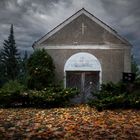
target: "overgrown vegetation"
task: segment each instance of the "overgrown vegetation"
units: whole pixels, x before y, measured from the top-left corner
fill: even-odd
[[[48,87],[42,90],[36,91],[38,90],[28,90],[23,86],[16,81],[10,81],[10,82],[5,84],[1,90],[0,93],[0,107],[34,107],[38,108],[47,107],[55,107],[64,106],[68,105],[70,99],[72,98],[79,93],[77,89],[71,88],[67,88],[65,89],[59,86]]]
[[[126,83],[118,82],[120,83],[115,84],[111,83],[103,84],[100,91],[99,92],[94,94],[94,99],[92,99],[89,103],[89,104],[91,107],[95,107],[99,110],[108,109],[128,108],[134,108],[139,109],[140,107],[140,81],[136,81],[136,82],[130,84]]]
[[[41,49],[37,50],[29,57],[26,51],[23,58],[21,58],[17,48],[14,36],[13,24],[12,26],[11,24],[10,33],[7,40],[4,39],[3,48],[0,52],[0,107],[55,107],[67,105],[70,102],[68,101],[80,92],[76,89],[68,88],[64,89],[63,87],[59,86],[55,86],[55,67],[52,59],[45,49]],[[99,92],[93,94],[94,98],[89,103],[90,106],[95,107],[100,110],[106,109],[123,108],[140,108],[140,72],[136,63],[132,56],[132,72],[136,74],[136,80],[132,83],[124,83],[120,82],[116,84],[112,83],[103,84]]]
[[[7,40],[4,40],[3,47],[3,48],[0,53],[0,63],[2,70],[3,73],[0,73],[4,76],[0,77],[3,79],[0,81],[4,82],[4,80],[8,81],[9,80],[15,80],[17,77],[19,73],[19,55],[18,51],[14,37],[13,25],[11,25],[10,32],[10,33]]]
[[[95,107],[99,110],[110,109],[116,109],[121,108],[126,109],[131,108],[140,109],[140,71],[136,62],[132,55],[131,70],[136,76],[135,81],[131,82],[119,82],[115,84],[115,83],[110,82],[106,84],[102,84],[100,91],[97,92],[93,94],[93,96],[94,98],[90,100],[88,104],[92,107]]]
[[[19,62],[20,72],[17,79],[18,79],[18,81],[22,84],[27,87],[27,84],[28,80],[27,82],[28,77],[28,73],[27,64],[29,56],[28,55],[27,51],[25,51],[23,58],[21,58]]]
[[[136,80],[140,80],[140,70],[137,64],[133,55],[131,57],[131,72],[135,74],[136,76]]]
[[[48,54],[45,49],[41,49],[43,50],[38,50],[34,51],[34,52],[30,57],[28,60],[27,64],[28,74],[29,74],[28,81],[28,88],[33,89],[41,90],[42,89],[48,86],[53,83],[54,79],[54,69],[55,69],[52,58]]]
[[[0,89],[0,107],[56,107],[60,106],[65,105],[68,103],[69,99],[74,97],[74,96],[79,93],[77,89],[67,88],[65,89],[60,86],[51,86],[56,84],[53,82],[55,81],[55,77],[54,73],[55,67],[53,63],[53,61],[51,57],[47,52],[46,50],[42,49],[34,51],[34,52],[28,59],[28,55],[26,51],[23,58],[20,57],[20,55],[17,49],[16,43],[14,38],[14,34],[13,25],[11,25],[10,33],[8,39],[4,41],[3,46],[3,48],[0,53]]]

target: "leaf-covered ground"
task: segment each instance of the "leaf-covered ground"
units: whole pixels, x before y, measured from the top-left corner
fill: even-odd
[[[85,105],[80,106],[67,108],[47,109],[0,109],[0,140],[23,140],[21,139],[28,140],[62,140],[118,140],[140,140],[140,111],[136,110],[124,110],[106,111],[100,112]]]

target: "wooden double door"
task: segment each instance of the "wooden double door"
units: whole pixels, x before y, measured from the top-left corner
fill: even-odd
[[[81,71],[67,71],[66,74],[66,87],[78,88],[80,90],[80,94],[72,100],[74,101],[72,102],[80,103],[84,103],[88,101],[88,99],[92,98],[92,93],[96,92],[99,88],[99,73],[101,72],[97,71],[83,71],[85,72]]]

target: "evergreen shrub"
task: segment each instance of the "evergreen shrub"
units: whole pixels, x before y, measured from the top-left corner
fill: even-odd
[[[25,90],[26,90],[24,86],[19,83],[19,82],[15,80],[15,81],[10,80],[10,81],[5,84],[4,85],[0,90],[0,106],[3,107],[9,107],[13,105],[13,104],[17,104],[17,103],[21,102],[22,98],[21,93],[22,92]]]
[[[43,89],[44,90],[27,90],[21,85],[16,81],[11,82],[11,81],[5,85],[4,86],[0,91],[0,106],[3,107],[33,107],[38,108],[51,107],[57,107],[64,106],[69,104],[69,100],[79,93],[79,92],[77,89],[73,88],[65,88],[65,89],[59,86],[48,87]]]
[[[134,83],[132,87],[131,92],[129,91],[130,85],[125,83],[120,82],[116,84],[110,83],[104,84],[101,86],[101,90],[93,95],[94,97],[94,99],[90,100],[88,104],[92,107],[94,107],[98,109],[99,110],[110,109],[127,108],[134,108],[139,109],[140,107],[140,89],[138,89],[138,83]],[[135,88],[136,86],[137,88],[137,89]]]
[[[33,89],[40,90],[44,88],[49,86],[50,84],[54,83],[55,74],[54,73],[55,67],[53,63],[53,61],[51,57],[47,52],[45,49],[40,49],[42,50],[35,50],[34,52],[29,58],[27,62],[27,67],[28,77],[27,82],[28,80],[27,84],[29,89]]]

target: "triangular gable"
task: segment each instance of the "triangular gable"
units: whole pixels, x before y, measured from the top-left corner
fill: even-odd
[[[40,44],[46,40],[60,30],[68,24],[78,17],[83,14],[90,18],[92,20],[106,30],[112,34],[124,43],[130,46],[132,45],[126,40],[119,35],[117,34],[118,33],[106,24],[97,18],[93,15],[83,8],[77,12],[66,20],[60,24],[56,27],[41,38],[39,40],[34,43],[33,47],[35,47],[35,46]]]

